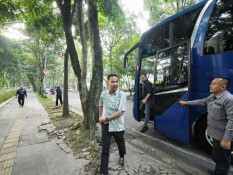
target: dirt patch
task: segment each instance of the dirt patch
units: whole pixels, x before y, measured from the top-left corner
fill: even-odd
[[[43,105],[48,113],[49,116],[56,128],[53,132],[48,132],[48,136],[50,140],[58,140],[64,142],[72,151],[77,159],[85,159],[90,160],[90,163],[85,166],[85,173],[91,175],[97,174],[98,170],[99,170],[100,154],[100,147],[96,140],[90,140],[89,137],[90,134],[88,130],[84,130],[83,127],[83,117],[71,111],[69,117],[62,117],[62,107],[54,107],[54,102],[52,101],[48,101],[46,102],[42,102]]]

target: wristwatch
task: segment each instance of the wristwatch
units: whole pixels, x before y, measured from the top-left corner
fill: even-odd
[[[109,121],[107,117],[106,116],[106,121]]]

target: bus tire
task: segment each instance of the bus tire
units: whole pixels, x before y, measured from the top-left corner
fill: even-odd
[[[197,139],[198,143],[198,144],[202,150],[203,150],[207,153],[212,156],[212,152],[213,148],[212,147],[211,140],[210,136],[208,136],[206,131],[207,127],[207,114],[201,117],[199,117],[199,118],[196,122],[194,129],[195,135]],[[231,158],[231,165],[233,165],[233,153],[232,151]]]
[[[202,150],[203,150],[209,154],[212,155],[212,146],[208,141],[208,137],[206,133],[207,125],[207,115],[207,114],[200,117],[199,118],[196,122],[195,124],[194,131],[196,137],[198,142],[198,144]]]

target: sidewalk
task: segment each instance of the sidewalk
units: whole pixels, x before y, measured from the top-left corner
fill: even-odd
[[[34,93],[29,91],[27,100],[25,98],[25,104],[23,108],[18,105],[17,99],[13,99],[0,108],[0,175],[73,175],[82,174],[83,165],[82,161],[79,160],[74,157],[73,154],[68,154],[58,147],[55,141],[48,140],[47,133],[43,132],[38,132],[38,126],[49,121],[48,115],[47,114],[43,107],[36,98]]]

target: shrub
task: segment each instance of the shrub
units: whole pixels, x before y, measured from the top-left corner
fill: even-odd
[[[1,103],[9,99],[14,96],[15,96],[16,92],[17,89],[15,88],[11,88],[13,89],[0,89],[0,103]]]

